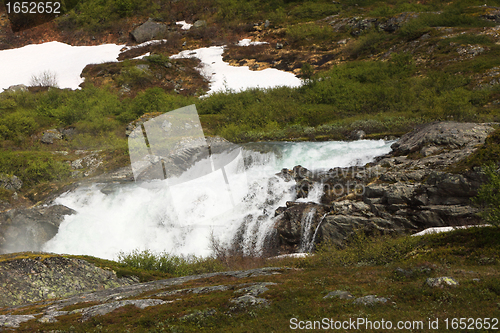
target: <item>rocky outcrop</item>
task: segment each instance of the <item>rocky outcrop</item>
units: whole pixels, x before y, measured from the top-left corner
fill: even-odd
[[[47,256],[43,254],[38,257],[17,259],[0,262],[0,280],[4,288],[0,288],[0,307],[24,304],[57,297],[67,297],[76,294],[126,285],[137,282],[130,279],[119,279],[113,271],[96,267],[83,260],[54,256]]]
[[[48,207],[37,207],[29,209],[12,209],[8,211],[0,213],[0,251],[3,253],[22,251],[35,251],[40,250],[43,244],[52,238],[57,234],[59,226],[64,219],[64,216],[74,214],[75,211],[62,205],[56,205]]]
[[[3,174],[0,174],[0,188],[2,188],[13,191],[20,190],[23,184],[23,183],[17,176],[13,175],[11,176]]]
[[[354,36],[360,35],[363,31],[375,28],[388,32],[394,32],[407,22],[418,17],[420,13],[406,12],[397,15],[388,19],[354,17],[344,18],[337,18],[336,16],[332,16],[325,19],[333,28],[337,32],[344,32],[349,31]]]
[[[118,279],[114,272],[98,268],[83,260],[49,256],[41,254],[44,258],[40,257],[32,259],[17,259],[0,263],[0,277],[7,276],[0,288],[0,306],[10,306],[1,310],[7,313],[18,312],[30,308],[30,302],[37,300],[45,300],[37,305],[36,315],[9,314],[0,316],[0,330],[4,327],[18,327],[20,323],[32,320],[36,320],[42,323],[58,322],[60,316],[77,314],[81,316],[80,322],[86,321],[96,316],[103,316],[117,309],[131,305],[141,309],[148,307],[170,306],[171,303],[183,301],[183,297],[192,293],[199,294],[233,291],[227,300],[228,316],[234,311],[243,311],[252,306],[267,306],[271,302],[260,295],[278,284],[273,282],[261,282],[267,276],[273,276],[287,269],[270,267],[240,271],[210,273],[139,283],[129,278]],[[176,287],[196,280],[202,287],[175,289]],[[196,312],[181,317],[185,320],[193,319],[201,313]],[[238,283],[238,279],[247,279],[258,278],[258,282]],[[211,286],[210,281],[215,278],[225,283]],[[214,309],[203,310],[203,315],[214,315]],[[76,307],[76,310],[66,310],[68,306]],[[20,284],[13,280],[19,276]],[[11,297],[18,294],[17,298]]]
[[[39,140],[43,143],[48,144],[53,144],[54,142],[54,140],[61,140],[63,137],[62,133],[56,129],[49,129],[44,132],[41,139]]]
[[[283,169],[278,175],[286,181],[296,181],[296,198],[307,198],[309,189],[319,184],[325,190],[320,204],[287,202],[287,207],[281,207],[276,210],[276,224],[278,247],[281,252],[296,252],[304,250],[304,234],[305,216],[311,217],[307,222],[314,231],[308,234],[309,251],[315,243],[328,242],[342,246],[350,235],[361,229],[368,233],[401,233],[421,230],[431,227],[454,226],[480,223],[478,209],[470,204],[470,200],[477,192],[484,178],[479,170],[458,174],[449,172],[448,168],[469,155],[480,146],[494,129],[487,124],[445,122],[428,124],[404,135],[399,141],[393,144],[391,153],[364,167],[359,167],[313,171],[297,166],[292,170]],[[310,214],[314,208],[319,214]]]

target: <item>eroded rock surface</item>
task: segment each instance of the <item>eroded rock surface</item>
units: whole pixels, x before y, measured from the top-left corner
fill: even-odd
[[[83,260],[60,257],[41,257],[7,260],[0,263],[0,307],[7,306],[19,305],[57,297],[65,297],[79,293],[115,287],[135,282],[129,279],[119,279],[113,271],[96,267]]]
[[[81,314],[81,320],[86,321],[95,316],[102,316],[122,307],[133,305],[140,309],[156,306],[167,306],[171,303],[181,301],[183,296],[192,293],[201,294],[233,290],[233,297],[227,298],[227,304],[230,311],[241,311],[252,306],[263,306],[271,303],[261,295],[277,284],[272,282],[234,283],[238,279],[253,277],[262,277],[279,274],[284,268],[270,267],[241,271],[211,273],[138,283],[131,279],[117,279],[115,273],[98,268],[82,260],[59,257],[50,257],[43,259],[20,259],[0,264],[0,278],[3,282],[0,289],[1,306],[11,306],[2,310],[5,314],[0,316],[0,329],[18,327],[23,321],[36,320],[43,323],[56,322],[60,316]],[[231,283],[212,286],[208,283],[201,287],[165,290],[192,281],[208,279],[217,277],[227,279]],[[53,293],[43,293],[38,297],[23,297],[27,293],[35,294],[41,290],[69,291],[70,285],[71,280],[75,287],[69,292],[76,295],[71,296]],[[17,272],[16,277],[20,277],[26,287],[31,283],[30,291],[20,290],[11,274],[6,281],[1,274],[7,273]],[[29,303],[37,300],[46,300],[38,304],[37,313],[33,315],[19,315],[18,313],[30,308]],[[201,315],[213,315],[215,310],[207,308]],[[199,311],[185,316],[186,320],[200,315]],[[77,306],[76,310],[67,310],[67,306]],[[68,297],[55,300],[49,300],[55,297]],[[97,282],[89,288],[88,283]],[[89,292],[92,288],[97,291]]]
[[[392,152],[363,167],[341,168],[326,170],[308,170],[298,165],[291,170],[284,169],[277,175],[287,181],[295,181],[296,198],[307,198],[310,188],[319,184],[324,188],[321,204],[288,202],[286,207],[281,207],[276,210],[277,219],[275,224],[279,252],[297,252],[304,251],[304,243],[313,244],[326,241],[342,246],[347,238],[358,229],[364,230],[369,233],[377,232],[383,234],[397,232],[419,231],[431,227],[454,226],[480,223],[478,209],[471,205],[470,199],[475,196],[484,178],[479,170],[460,174],[448,172],[448,168],[474,152],[494,129],[490,124],[439,122],[423,126],[405,135],[397,142],[392,145]],[[312,209],[316,210],[317,214],[311,214]],[[308,221],[304,216],[311,217]],[[305,237],[304,229],[308,230]]]
[[[74,214],[75,211],[63,205],[55,205],[47,207],[41,207],[13,209],[0,213],[0,253],[5,253],[23,251],[36,251],[40,250],[43,244],[52,238],[57,234],[59,226],[64,219],[64,216]]]

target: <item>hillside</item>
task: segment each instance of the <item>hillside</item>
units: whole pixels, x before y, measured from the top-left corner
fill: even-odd
[[[190,2],[109,1],[105,2],[66,1],[64,14],[43,23],[47,19],[33,15],[29,19],[6,13],[7,7],[2,8],[0,42],[3,49],[41,42],[58,41],[78,45],[94,45],[113,42],[133,46],[139,44],[130,33],[149,19],[165,28],[156,38],[167,42],[134,48],[120,56],[121,62],[88,65],[83,71],[83,89],[76,91],[49,89],[40,82],[29,88],[30,92],[4,93],[0,95],[0,132],[5,159],[0,162],[0,172],[17,175],[24,183],[21,195],[34,203],[43,199],[49,185],[32,191],[34,185],[57,180],[68,180],[73,171],[66,164],[79,158],[74,151],[101,151],[97,168],[83,167],[98,173],[128,164],[125,132],[129,123],[146,113],[171,110],[184,105],[197,104],[205,134],[222,136],[234,142],[269,140],[310,140],[349,139],[357,131],[362,131],[368,139],[399,136],[418,125],[436,120],[490,122],[498,120],[499,37],[496,26],[498,11],[494,1],[487,4],[455,1],[445,4],[439,1],[413,2],[346,1],[339,3],[316,1],[237,2],[206,0],[196,5]],[[254,70],[272,67],[292,72],[303,78],[307,84],[298,89],[282,88],[234,93],[221,92],[204,99],[196,98],[208,90],[208,83],[195,68],[199,63],[194,59],[168,59],[171,55],[183,50],[212,45],[226,45],[224,59],[234,65],[248,65]],[[48,129],[64,138],[49,144],[40,142]],[[268,44],[241,47],[233,44],[245,37]],[[182,20],[200,26],[185,30],[176,22]],[[35,25],[21,27],[14,23],[23,21]],[[152,54],[148,57],[131,59],[147,52]],[[60,154],[46,155],[49,151],[66,151]],[[12,150],[23,153],[12,158]],[[35,168],[29,161],[38,161]],[[4,200],[11,196],[4,192]]]
[[[28,332],[215,332],[281,332],[293,329],[316,329],[352,319],[418,323],[406,331],[494,331],[500,327],[499,230],[497,226],[465,229],[437,235],[410,237],[408,233],[434,227],[489,223],[498,226],[500,141],[500,1],[357,0],[244,0],[63,0],[60,15],[6,13],[14,8],[12,0],[0,2],[0,51],[52,41],[82,46],[113,43],[127,46],[116,61],[87,65],[80,74],[85,80],[77,90],[58,88],[55,76],[35,77],[30,86],[13,87],[0,93],[0,330]],[[56,235],[65,216],[78,213],[60,204],[47,207],[61,193],[100,183],[102,196],[114,195],[135,179],[130,164],[128,138],[136,127],[166,112],[195,103],[203,131],[213,145],[265,141],[314,141],[400,138],[389,153],[364,166],[316,171],[294,164],[276,172],[276,178],[289,184],[295,199],[275,208],[271,180],[260,217],[275,216],[267,252],[249,257],[236,242],[227,248],[211,239],[213,257],[203,258],[146,252],[120,253],[119,263],[93,257],[38,253],[42,245]],[[224,45],[223,61],[257,71],[273,68],[295,74],[304,81],[301,87],[219,91],[204,97],[210,88],[209,79],[200,73],[198,58],[170,58],[178,52]],[[266,258],[305,249],[316,254],[303,258]],[[305,200],[314,188],[322,189],[317,203]],[[243,38],[263,43],[245,46],[237,45]],[[190,157],[182,150],[174,157],[184,162]],[[385,329],[364,327],[360,330],[378,332]],[[340,184],[345,191],[338,195],[334,187]],[[4,253],[30,250],[36,252]]]

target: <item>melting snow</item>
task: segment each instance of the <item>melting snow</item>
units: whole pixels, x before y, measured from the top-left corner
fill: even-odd
[[[80,75],[86,65],[94,63],[112,62],[116,61],[121,49],[124,45],[107,44],[96,46],[73,46],[58,42],[47,42],[49,43],[27,45],[21,48],[0,51],[0,88],[6,89],[13,85],[22,84],[29,85],[33,75],[38,76],[45,72],[55,74],[57,83],[60,88],[65,88],[78,89],[83,80]]]
[[[21,84],[29,85],[33,76],[40,76],[44,71],[56,76],[57,85],[61,88],[78,89],[84,79],[79,76],[86,65],[116,61],[120,53],[131,49],[165,42],[167,40],[156,40],[129,47],[123,45],[109,44],[94,46],[73,46],[58,42],[52,42],[28,45],[21,48],[0,51],[0,88],[6,89],[11,86]],[[248,66],[238,67],[231,66],[227,63],[223,62],[222,57],[224,46],[183,51],[171,58],[182,58],[195,57],[201,60],[200,72],[211,82],[208,94],[218,91],[229,90],[239,91],[251,88],[270,88],[279,86],[299,87],[303,82],[293,74],[275,69],[266,69],[259,71],[251,71]],[[249,39],[243,39],[237,45],[244,46],[261,44],[264,42],[253,42]]]

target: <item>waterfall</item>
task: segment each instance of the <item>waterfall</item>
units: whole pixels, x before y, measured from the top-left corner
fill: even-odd
[[[312,227],[313,229],[312,223],[314,219],[314,215],[316,214],[316,209],[312,208],[309,212],[302,216],[301,227],[301,239],[300,243],[299,252],[309,252],[309,248],[311,247],[311,235]]]
[[[44,245],[44,251],[72,254],[85,254],[114,260],[120,251],[127,252],[147,249],[157,252],[165,251],[173,254],[206,256],[211,254],[210,236],[229,246],[236,239],[245,253],[259,253],[263,251],[267,235],[273,228],[275,209],[294,199],[293,181],[287,182],[274,175],[283,168],[292,168],[299,164],[309,169],[344,167],[368,163],[375,157],[389,152],[391,142],[362,140],[353,142],[311,142],[295,143],[285,142],[242,145],[241,157],[225,167],[225,176],[217,171],[191,181],[173,185],[161,180],[151,187],[146,187],[133,183],[116,186],[114,192],[101,191],[107,184],[92,184],[61,195],[54,202],[74,209],[77,213],[66,217],[61,224],[57,235]],[[307,214],[304,221],[304,239],[314,239],[311,223],[312,215]],[[322,190],[318,187],[311,190],[308,198],[299,199],[303,201],[318,201]],[[303,242],[304,250],[309,252],[311,244]],[[229,182],[223,181],[227,175]]]

